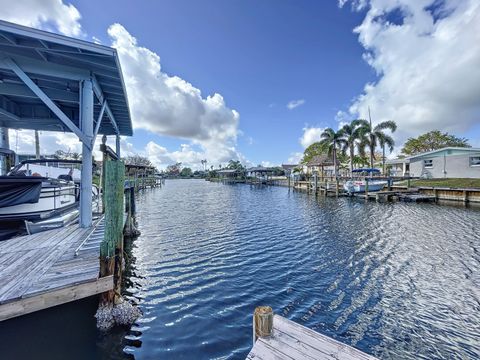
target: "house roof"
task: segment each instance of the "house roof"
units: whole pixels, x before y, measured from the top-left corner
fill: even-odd
[[[295,168],[298,167],[298,164],[282,164],[282,168],[285,170],[290,170]]]
[[[333,166],[333,159],[325,154],[320,154],[322,155],[317,155],[313,157],[311,161],[307,162],[306,166]],[[337,160],[337,164],[339,164],[338,158]]]
[[[411,160],[416,159],[423,157],[435,155],[440,156],[444,155],[443,154],[443,153],[448,156],[466,154],[476,153],[480,153],[480,148],[474,148],[454,147],[444,147],[444,148],[422,153],[408,157],[407,159],[411,161]]]
[[[98,119],[100,112],[106,117],[101,123],[98,133],[108,135],[132,135],[132,124],[127,96],[117,51],[109,47],[3,21],[0,22],[0,125],[5,127],[57,131],[71,131],[30,88],[15,72],[16,67],[23,71],[38,88],[79,128],[80,80],[92,79],[94,94],[94,120]]]
[[[249,172],[273,172],[274,170],[273,168],[269,168],[260,166],[258,167],[252,167],[246,170]]]
[[[215,171],[219,174],[226,174],[241,173],[242,171],[238,169],[224,169],[220,170]]]

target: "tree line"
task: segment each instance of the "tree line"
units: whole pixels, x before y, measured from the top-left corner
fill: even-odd
[[[367,166],[374,167],[376,158],[381,157],[383,172],[385,173],[385,168],[386,152],[392,152],[396,143],[391,135],[397,130],[397,124],[393,121],[385,121],[373,126],[371,122],[363,119],[356,119],[344,125],[337,132],[331,128],[325,129],[320,136],[320,141],[314,143],[305,149],[301,163],[308,164],[315,156],[325,154],[333,160],[334,168],[334,175],[336,176],[338,172],[338,163],[349,162],[350,173],[352,173],[354,166]],[[471,147],[466,138],[457,137],[446,132],[442,133],[440,130],[434,130],[416,137],[407,139],[401,151],[401,157],[410,156],[420,153],[439,149],[446,147]],[[375,152],[379,147],[380,153]]]

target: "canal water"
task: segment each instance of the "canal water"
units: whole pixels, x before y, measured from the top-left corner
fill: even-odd
[[[106,336],[97,332],[92,317],[96,303],[89,298],[76,306],[68,305],[12,321],[0,328],[1,341],[0,352],[10,358],[40,358],[129,359],[244,359],[252,344],[251,316],[256,305],[271,305],[276,313],[381,358],[390,359],[480,359],[480,213],[479,209],[428,204],[365,202],[351,199],[318,197],[280,187],[225,185],[198,180],[168,180],[163,188],[148,190],[139,195],[137,205],[139,227],[142,235],[126,247],[130,263],[125,281],[125,295],[142,308],[143,316],[131,329],[118,329]]]

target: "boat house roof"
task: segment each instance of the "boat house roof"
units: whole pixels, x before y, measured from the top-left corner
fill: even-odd
[[[309,167],[316,166],[333,166],[333,159],[325,154],[320,154],[322,155],[317,155],[312,158],[306,165]],[[337,159],[337,164],[339,163]]]
[[[88,78],[92,80],[94,95],[94,118],[97,122],[105,116],[108,121],[100,121],[97,134],[132,136],[132,125],[127,96],[117,52],[113,48],[7,22],[0,20],[0,127],[75,132],[81,139],[80,126],[80,82]],[[72,122],[76,129],[64,119],[66,118]],[[53,102],[55,112],[50,105],[48,101]]]
[[[252,173],[265,173],[272,172],[276,169],[270,168],[269,168],[261,166],[256,166],[258,167],[252,167],[246,170],[249,172]]]

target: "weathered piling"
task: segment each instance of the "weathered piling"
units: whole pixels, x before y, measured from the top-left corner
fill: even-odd
[[[273,309],[269,306],[260,306],[255,308],[253,319],[253,345],[256,341],[260,336],[262,338],[271,336],[273,331]]]
[[[100,246],[100,277],[114,275],[114,289],[103,293],[100,298],[100,305],[96,315],[98,327],[103,330],[107,330],[116,324],[127,324],[133,322],[140,314],[139,310],[123,300],[121,296],[121,285],[122,273],[124,265],[123,253],[124,199],[124,185],[125,167],[123,161],[108,159],[108,155],[104,165],[104,180],[105,226],[105,231],[104,238]]]

